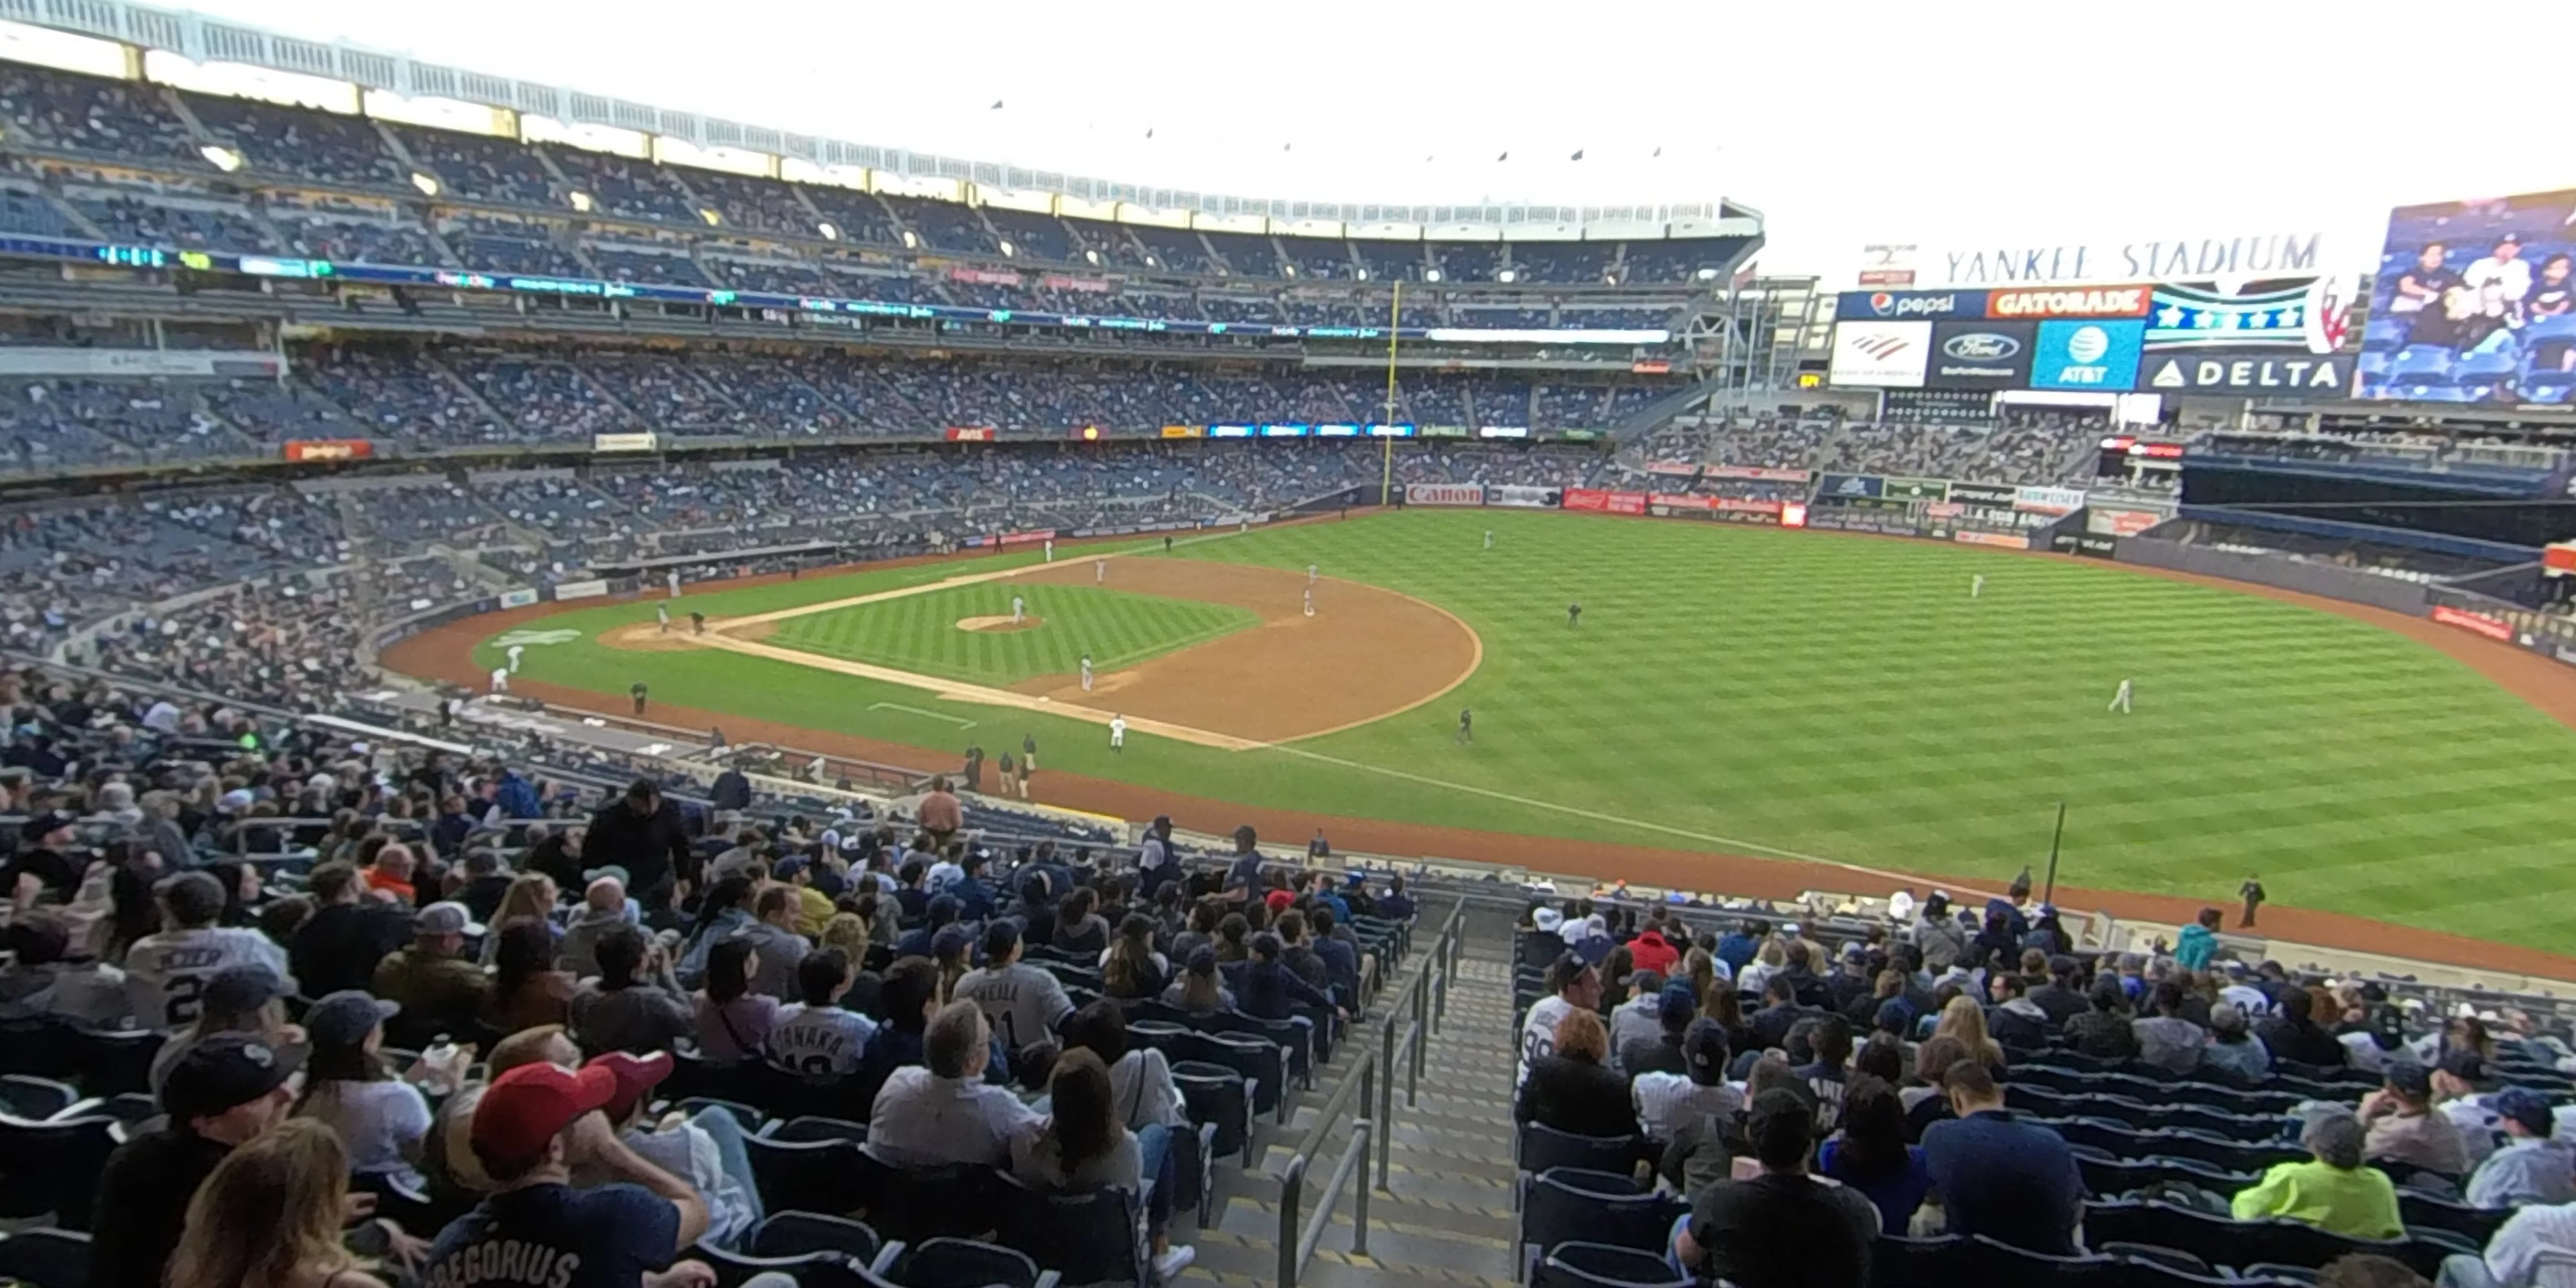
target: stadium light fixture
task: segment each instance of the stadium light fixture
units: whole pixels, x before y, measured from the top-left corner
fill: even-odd
[[[1706,266],[1697,270],[1695,276],[1698,281],[1714,281],[1718,276],[1718,270]]]
[[[841,234],[837,226],[827,221],[817,223],[817,232],[823,239],[835,241],[840,240]]]
[[[1505,268],[1498,271],[1497,276],[1498,281],[1505,284],[1512,284],[1518,279],[1515,269]]]
[[[1369,280],[1370,274],[1367,268],[1363,267],[1355,270],[1355,279],[1363,281]]]
[[[1150,268],[1162,268],[1159,258],[1151,254],[1144,256],[1146,266]]]
[[[1437,268],[1424,269],[1423,280],[1430,283],[1436,283],[1442,280],[1441,270]]]
[[[1015,256],[1015,247],[1008,239],[997,240],[997,246],[1000,254],[1006,258]]]
[[[434,176],[422,171],[413,171],[409,177],[413,187],[425,196],[435,197],[442,191],[441,184]]]
[[[1087,263],[1096,266],[1102,262],[1099,252],[1095,249],[1085,248],[1084,256]]]
[[[199,155],[218,170],[228,174],[238,171],[245,162],[240,152],[209,143],[199,149]]]
[[[906,249],[918,249],[921,243],[917,234],[909,229],[902,231],[901,242]]]
[[[704,223],[712,227],[721,227],[723,223],[722,214],[714,208],[700,208],[697,213]]]
[[[1297,265],[1284,263],[1283,262],[1282,267],[1284,276],[1292,278],[1298,275]]]
[[[595,203],[592,197],[586,192],[575,190],[568,194],[569,203],[575,211],[589,213],[594,210]]]

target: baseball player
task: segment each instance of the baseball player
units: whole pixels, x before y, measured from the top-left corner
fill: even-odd
[[[1982,574],[1975,574],[1972,578],[1972,601],[1981,598],[1982,591],[1986,583],[1986,577]]]
[[[670,626],[670,615],[666,604],[656,603],[657,633],[666,635]]]
[[[1044,545],[1044,562],[1051,564],[1053,560],[1053,540],[1050,538],[1045,540]]]
[[[1105,584],[1106,563],[1105,559],[1095,559],[1095,584]]]
[[[1453,740],[1457,744],[1473,744],[1472,725],[1472,708],[1462,708],[1459,714],[1457,728]]]
[[[1022,762],[1026,770],[1032,771],[1036,770],[1037,744],[1032,733],[1024,733],[1022,752]]]
[[[681,576],[679,571],[675,568],[667,572],[666,581],[668,593],[668,598],[675,599],[681,596]]]
[[[1579,602],[1569,603],[1568,614],[1568,627],[1578,627],[1582,608]]]
[[[1127,724],[1122,715],[1114,714],[1109,726],[1110,746],[1113,751],[1122,751],[1124,738],[1127,730]]]
[[[1023,597],[1015,595],[1012,600],[1012,620],[1015,625],[1025,623],[1025,602]]]
[[[637,716],[645,715],[648,703],[648,685],[644,682],[639,681],[630,686],[633,714]]]
[[[705,615],[699,611],[693,611],[689,614],[694,634],[701,635],[705,634]]]
[[[2124,678],[2120,683],[2114,696],[2109,705],[2108,710],[2117,711],[2123,714],[2131,713],[2134,689],[2132,679]]]
[[[512,644],[506,651],[508,671],[514,675],[520,671],[524,649],[524,645]]]
[[[489,691],[494,694],[506,694],[509,690],[510,669],[504,666],[494,668],[489,675]]]
[[[1313,590],[1311,586],[1303,592],[1302,601],[1302,612],[1305,617],[1311,618],[1316,615]]]
[[[1007,746],[1001,754],[998,762],[1000,794],[1007,797],[1016,789],[1018,774],[1017,762]]]
[[[1318,581],[1318,564],[1310,563],[1307,570],[1308,576],[1308,586],[1312,586]]]
[[[1494,545],[1494,535],[1492,530],[1488,529],[1483,531],[1483,548],[1490,551]]]
[[[1095,676],[1092,658],[1086,652],[1080,659],[1080,687],[1085,693],[1094,689]]]

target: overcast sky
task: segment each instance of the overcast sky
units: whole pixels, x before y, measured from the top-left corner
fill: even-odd
[[[2573,186],[2551,50],[2563,43],[2565,5],[2505,0],[2378,6],[2298,0],[2181,0],[2140,8],[2042,0],[1530,5],[1324,1],[1302,5],[1139,3],[632,3],[561,0],[200,0],[199,10],[310,38],[341,39],[456,66],[818,135],[1202,191],[1340,201],[1618,204],[1736,199],[1768,216],[1764,270],[1847,278],[1862,243],[1893,240],[1945,247],[2324,230],[2336,267],[2368,268],[2389,205]]]

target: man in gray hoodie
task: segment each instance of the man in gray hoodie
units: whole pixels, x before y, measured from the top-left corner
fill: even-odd
[[[799,999],[798,968],[812,944],[794,929],[800,901],[796,887],[777,883],[763,888],[754,903],[754,920],[731,936],[753,942],[758,968],[749,985],[752,992],[786,1000]]]
[[[572,918],[558,943],[556,968],[573,973],[576,979],[593,977],[600,974],[595,952],[598,939],[612,928],[632,923],[623,874],[612,869],[600,869],[584,890],[584,905]]]

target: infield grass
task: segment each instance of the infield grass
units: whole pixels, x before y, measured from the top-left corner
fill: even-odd
[[[1198,539],[1169,556],[1322,571],[1417,596],[1454,613],[1483,637],[1483,667],[1443,703],[1290,747],[1235,754],[1138,735],[1113,759],[1095,726],[1030,713],[941,704],[985,723],[977,739],[1035,732],[1055,768],[1264,806],[1599,841],[1812,858],[1998,882],[2045,857],[2056,802],[2069,802],[2062,882],[2227,901],[2244,875],[2258,872],[2278,901],[2575,952],[2576,928],[2541,911],[2576,888],[2576,734],[2437,650],[2357,621],[2246,594],[2101,567],[1927,543],[1549,513],[1415,511]],[[954,753],[958,727],[872,704],[921,704],[920,691],[724,652],[626,653],[603,648],[590,635],[653,614],[638,602],[567,611],[527,627],[580,629],[582,640],[527,650],[530,675],[609,694],[647,678],[657,699]],[[710,614],[750,614],[1026,561],[1017,555],[692,596]],[[944,608],[882,643],[900,651],[961,634]],[[2120,679],[2137,681],[2135,714],[2105,711]],[[1475,708],[1476,744],[1452,744],[1458,706]],[[1820,886],[1867,888],[1868,878],[1827,872]],[[926,660],[906,665],[979,680],[989,676]],[[1973,574],[1989,577],[1983,599],[1968,598]]]
[[[1040,675],[1075,675],[1086,651],[1100,673],[1121,668],[1258,624],[1258,614],[1239,607],[1121,592],[1096,587],[990,582],[828,610],[780,621],[768,641],[780,646],[926,674],[1001,686]],[[1020,597],[1037,624],[1016,630],[963,630],[956,623],[970,617],[1009,616],[1013,597]]]

